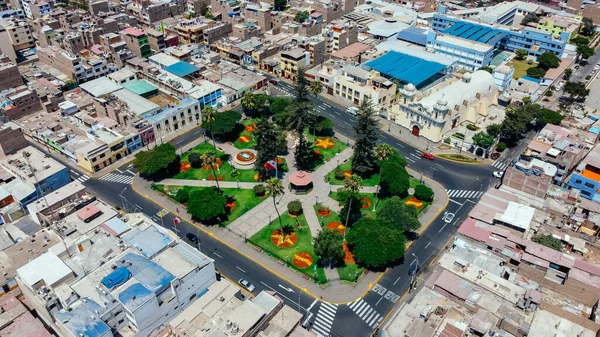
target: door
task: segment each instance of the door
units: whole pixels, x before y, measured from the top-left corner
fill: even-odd
[[[420,128],[419,130],[418,126],[414,125],[412,128],[412,133],[413,135],[418,137],[420,132]]]

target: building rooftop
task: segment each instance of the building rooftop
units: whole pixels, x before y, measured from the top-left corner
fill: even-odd
[[[153,124],[161,121],[166,118],[168,118],[173,115],[179,112],[198,104],[197,100],[190,97],[188,97],[179,101],[179,104],[175,105],[170,105],[164,108],[160,111],[150,115],[144,117],[148,120],[148,122]]]
[[[121,89],[122,87],[109,79],[105,76],[104,76],[82,84],[79,87],[94,97],[99,97],[103,95],[108,94]]]
[[[160,108],[158,105],[130,90],[125,88],[112,92],[112,95],[116,96],[120,101],[124,102],[133,113],[138,116],[141,116],[152,113],[159,110]]]
[[[417,87],[421,84],[425,82],[438,73],[446,69],[445,65],[439,63],[428,61],[409,55],[394,51],[390,51],[383,56],[371,61],[367,62],[366,66],[390,77],[392,77],[405,82],[411,83]]]
[[[14,154],[6,156],[1,162],[2,166],[20,178],[32,184],[37,184],[37,182],[48,178],[60,171],[66,169],[66,167],[42,152],[32,146],[28,146]]]
[[[143,96],[151,93],[158,90],[158,88],[150,83],[144,80],[136,80],[134,81],[128,82],[124,84],[123,83],[123,87],[129,90],[138,95]]]
[[[493,46],[501,40],[508,34],[506,31],[486,26],[464,21],[460,21],[443,31],[443,33],[465,39]]]
[[[159,53],[154,55],[153,55],[148,58],[149,62],[152,63],[157,64],[161,66],[161,68],[167,67],[177,63],[181,61],[180,60],[172,56],[168,55],[164,53]]]
[[[177,76],[181,77],[185,77],[193,74],[199,71],[201,69],[187,62],[183,61],[180,61],[176,63],[168,66],[163,69]]]
[[[33,289],[40,287],[39,281],[43,281],[43,285],[50,287],[52,287],[73,275],[72,270],[59,258],[54,254],[50,252],[46,252],[23,266],[17,270],[17,273],[24,283]]]
[[[128,28],[122,30],[121,33],[128,35],[133,35],[131,36],[138,37],[145,36],[146,34],[145,32],[132,27],[128,27]]]

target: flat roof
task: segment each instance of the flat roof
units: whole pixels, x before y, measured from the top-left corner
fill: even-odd
[[[442,64],[425,60],[395,51],[389,51],[388,53],[376,59],[366,63],[367,66],[387,75],[412,84],[418,86],[429,79],[433,76],[446,68],[446,66]]]
[[[22,179],[30,183],[35,184],[39,181],[46,179],[67,168],[57,161],[32,146],[27,146],[26,148],[22,149],[17,152],[2,159],[2,165],[8,170]],[[25,159],[24,153],[29,153],[29,158]],[[32,167],[35,172],[30,172]],[[31,174],[34,173],[35,177]]]
[[[164,68],[164,70],[169,72],[175,75],[180,77],[184,77],[195,73],[199,71],[201,69],[187,62],[183,61],[180,61],[176,63],[171,65]]]
[[[161,66],[161,68],[167,67],[174,64],[178,63],[180,60],[172,56],[168,55],[164,53],[159,53],[149,57],[148,59],[150,63],[157,64]]]
[[[144,80],[134,80],[123,84],[123,87],[138,95],[142,96],[158,90],[158,88],[152,84]]]
[[[144,115],[159,110],[160,106],[126,88],[111,93],[120,100],[126,103],[131,110],[137,115]]]
[[[55,204],[60,202],[73,195],[85,190],[85,186],[77,180],[75,180],[70,183],[56,190],[45,195],[44,198],[41,198],[30,204],[27,207],[30,213],[35,213]]]
[[[117,84],[105,76],[82,84],[79,87],[94,97],[98,97],[105,94],[111,93],[118,90],[122,88],[119,84]]]
[[[72,270],[59,258],[54,254],[50,252],[46,252],[17,270],[17,272],[20,277],[27,285],[31,287],[40,281],[44,281],[45,285],[52,287],[53,285],[72,274]]]
[[[519,204],[515,202],[509,201],[508,205],[506,209],[497,219],[503,222],[522,229],[528,230],[535,211],[535,209],[531,207],[524,205]]]
[[[452,26],[444,30],[443,33],[469,40],[491,45],[495,45],[503,38],[509,34],[505,31],[485,26],[463,21],[459,21]]]

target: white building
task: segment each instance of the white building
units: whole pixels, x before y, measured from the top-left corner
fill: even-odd
[[[379,72],[373,70],[368,71],[356,66],[351,65],[347,65],[343,68],[338,70],[337,74],[333,76],[333,95],[345,100],[351,104],[358,105],[367,97],[371,97],[372,103],[377,106],[376,111],[378,112],[382,109],[387,109],[394,103],[396,92],[396,85],[386,78],[381,76]]]
[[[101,225],[79,236],[72,234],[50,247],[49,251],[18,269],[16,279],[24,295],[42,318],[62,336],[113,337],[115,332],[123,336],[147,336],[164,327],[164,324],[205,293],[210,285],[216,280],[214,261],[179,239],[174,233],[155,224],[142,213],[126,215],[123,220],[115,217],[102,221]],[[78,216],[89,216],[89,210]]]
[[[402,90],[402,103],[393,106],[389,118],[410,131],[414,136],[422,136],[433,142],[438,142],[442,140],[447,132],[466,122],[475,124],[480,116],[488,116],[488,107],[497,103],[498,89],[491,74],[485,71],[477,71],[471,74],[467,73],[458,81],[445,81],[436,87],[432,88],[432,92],[425,96],[416,90],[413,84],[406,85]]]
[[[499,90],[502,92],[509,88],[511,82],[514,74],[514,68],[510,66],[506,65],[502,65],[495,68],[493,72],[494,81]]]

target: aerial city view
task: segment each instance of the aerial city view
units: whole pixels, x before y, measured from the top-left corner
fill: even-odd
[[[593,0],[483,1],[443,0],[0,0],[0,337],[600,337],[600,5]]]

